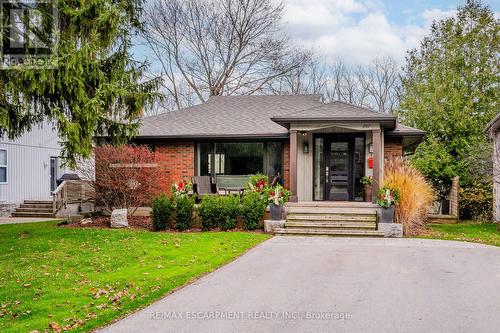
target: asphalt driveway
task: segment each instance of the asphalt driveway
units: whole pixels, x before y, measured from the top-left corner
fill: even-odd
[[[103,332],[353,332],[495,332],[500,328],[500,248],[476,244],[447,241],[407,239],[371,239],[274,237],[228,265],[140,311],[104,329]]]

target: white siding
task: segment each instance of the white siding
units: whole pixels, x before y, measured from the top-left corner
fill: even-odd
[[[13,141],[5,139],[0,139],[0,148],[7,149],[7,184],[0,184],[0,204],[6,204],[19,203],[26,199],[46,199],[50,198],[50,156],[58,157],[60,154],[60,149],[57,134],[47,122],[41,127],[34,127],[31,132],[26,133],[21,137]],[[59,177],[66,171],[61,168],[56,176]]]

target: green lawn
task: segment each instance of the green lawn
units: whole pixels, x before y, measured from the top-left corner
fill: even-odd
[[[178,233],[157,233],[137,230],[75,229],[56,226],[56,222],[8,225],[0,226],[0,332],[28,332],[32,330],[69,329],[75,332],[84,332],[100,326],[148,304],[187,282],[228,262],[269,237],[263,234],[238,232]]]
[[[455,224],[432,224],[427,226],[430,230],[418,237],[425,238],[429,238],[451,240],[465,241],[474,242],[498,246],[500,246],[500,225],[493,223],[482,223],[467,221],[466,221]]]

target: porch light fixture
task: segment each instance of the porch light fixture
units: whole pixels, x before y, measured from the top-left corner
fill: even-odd
[[[303,144],[303,152],[304,154],[308,154],[309,150],[309,145],[308,141],[305,140]]]

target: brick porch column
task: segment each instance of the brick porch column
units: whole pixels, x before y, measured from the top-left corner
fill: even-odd
[[[290,190],[292,194],[289,199],[292,202],[298,202],[297,191],[297,130],[290,130]]]
[[[373,194],[373,202],[377,201],[376,200],[377,193],[381,186],[383,180],[382,167],[382,152],[381,133],[381,129],[373,129],[372,132],[373,156],[373,188],[372,186]]]

